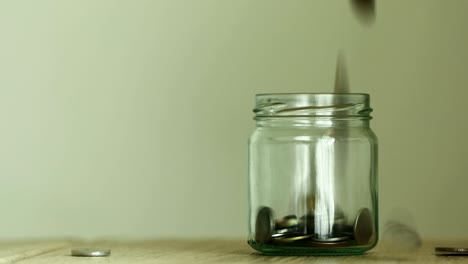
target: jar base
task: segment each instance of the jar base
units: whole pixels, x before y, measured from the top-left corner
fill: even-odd
[[[287,246],[268,244],[261,244],[254,241],[248,241],[248,244],[254,249],[260,252],[265,255],[278,256],[337,256],[362,255],[367,251],[373,248],[375,246],[359,246],[337,247],[303,247]]]

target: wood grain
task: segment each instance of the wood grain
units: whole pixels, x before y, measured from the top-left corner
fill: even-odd
[[[22,260],[28,259],[44,254],[64,248],[70,245],[68,242],[54,241],[11,241],[7,242],[0,242],[0,263],[14,263],[18,262]]]
[[[96,242],[92,244],[80,242],[68,242],[18,243],[0,242],[0,263],[40,264],[44,263],[51,264],[59,263],[63,264],[72,263],[137,263],[221,263],[321,263],[325,264],[346,263],[468,263],[468,257],[446,257],[434,256],[433,246],[468,246],[467,241],[433,241],[425,242],[422,248],[411,252],[404,252],[392,249],[384,244],[380,245],[375,249],[361,256],[315,257],[299,257],[265,256],[257,253],[248,246],[245,241],[233,240],[199,240],[195,241],[181,240],[159,240],[155,241],[108,241]],[[107,247],[112,249],[111,257],[91,258],[70,256],[70,250],[74,247]]]

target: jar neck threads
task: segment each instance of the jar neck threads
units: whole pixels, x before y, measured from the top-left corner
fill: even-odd
[[[313,127],[334,128],[357,127],[365,128],[369,127],[370,118],[362,118],[350,117],[346,118],[340,117],[286,117],[288,118],[280,117],[255,117],[257,127]]]
[[[370,105],[370,97],[368,94],[348,93],[344,94],[330,93],[319,93],[315,94],[260,94],[256,95],[256,106],[254,110],[256,121],[267,120],[273,118],[280,119],[293,119],[305,121],[338,121],[369,120],[372,118],[369,114],[373,111]]]

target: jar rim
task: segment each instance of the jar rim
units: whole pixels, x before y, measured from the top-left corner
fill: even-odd
[[[367,93],[335,93],[331,92],[319,93],[320,92],[314,93],[299,93],[293,92],[291,93],[259,93],[255,95],[257,96],[261,96],[280,95],[349,95],[356,95],[367,96],[371,96]]]
[[[254,111],[257,117],[334,117],[345,117],[350,118],[354,117],[365,118],[370,118],[370,114],[373,110],[370,106],[370,95],[366,93],[265,93],[261,94],[256,94],[256,105]]]

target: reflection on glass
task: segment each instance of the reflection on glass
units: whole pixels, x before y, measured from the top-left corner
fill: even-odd
[[[335,167],[334,152],[334,145],[335,139],[331,137],[323,137],[317,142],[316,149],[316,193],[315,216],[315,233],[318,238],[327,238],[331,236],[332,232],[335,212],[334,191],[334,171]]]
[[[294,210],[292,211],[299,215],[307,214],[307,200],[305,199],[309,193],[310,186],[311,174],[310,162],[311,150],[308,144],[298,144],[295,150],[295,155],[296,157],[295,162],[294,181],[293,185],[294,190],[291,194],[295,196],[292,199]]]

